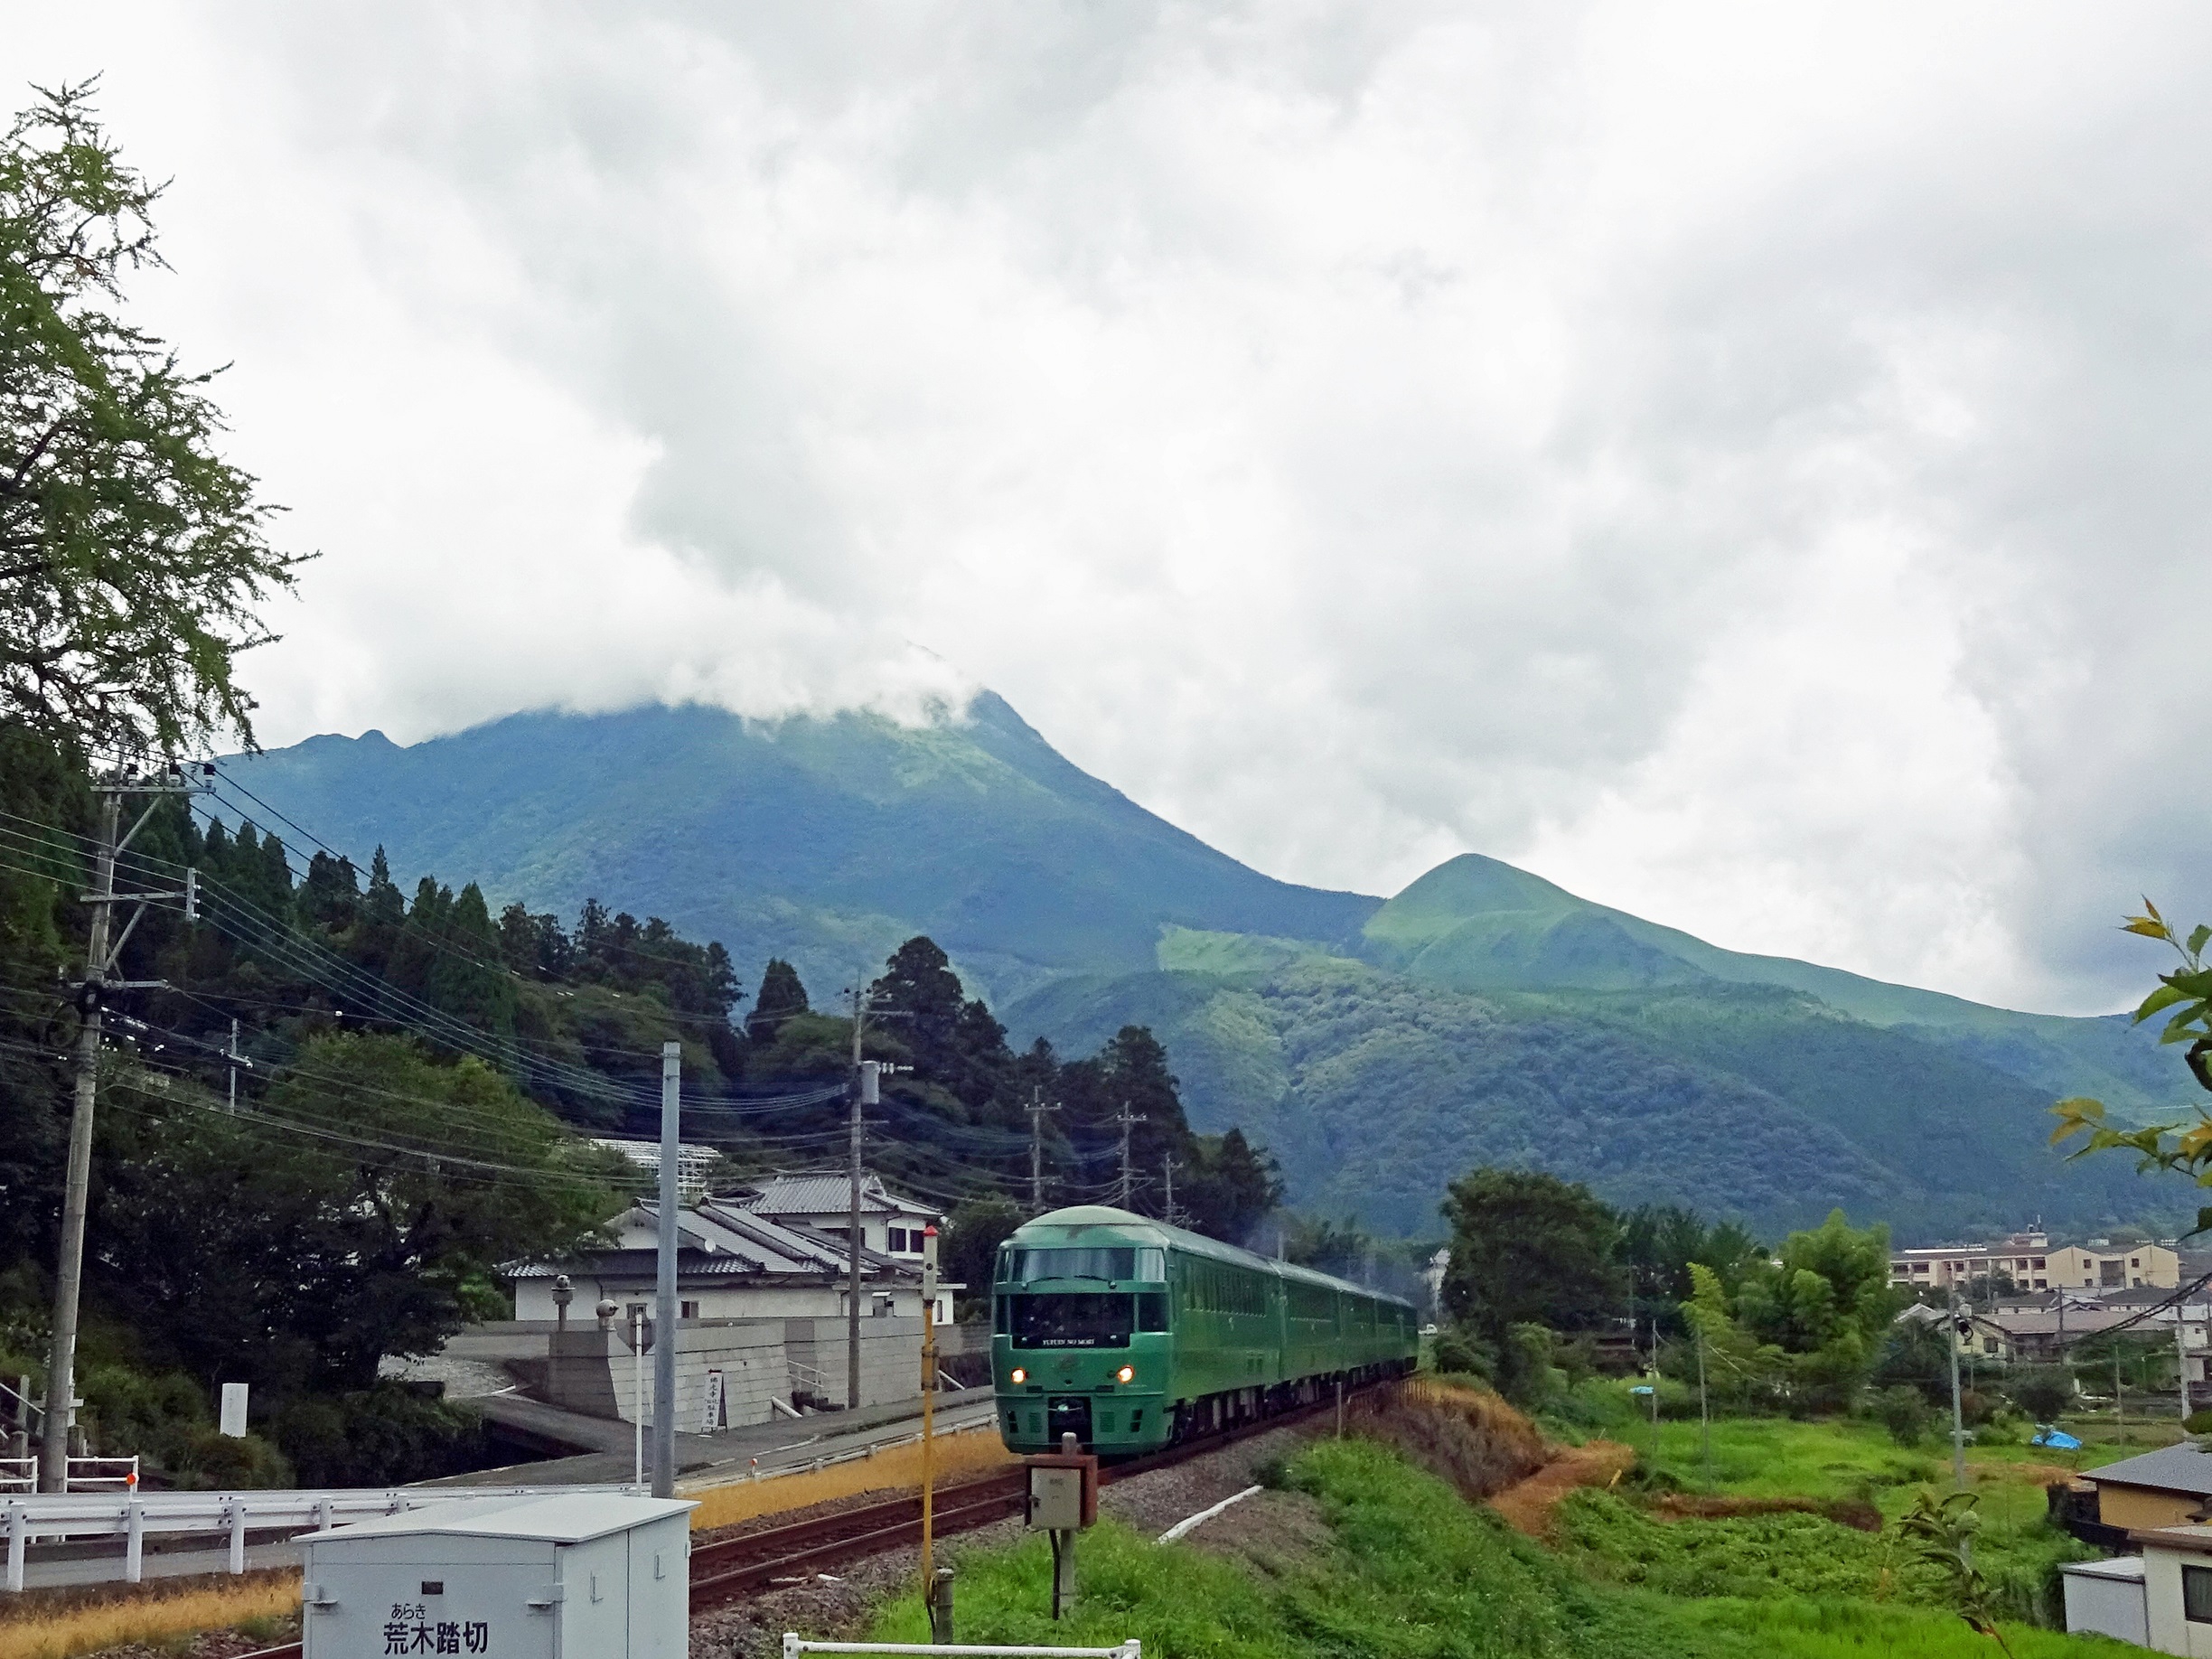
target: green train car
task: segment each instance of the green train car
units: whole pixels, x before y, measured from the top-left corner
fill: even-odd
[[[1072,1431],[1085,1449],[1106,1457],[1143,1453],[1195,1434],[1327,1398],[1335,1385],[1406,1374],[1417,1364],[1419,1336],[1415,1310],[1409,1302],[1114,1208],[1080,1205],[1046,1214],[1017,1231],[998,1252],[993,1289],[992,1364],[1000,1434],[1010,1451],[1051,1452]]]

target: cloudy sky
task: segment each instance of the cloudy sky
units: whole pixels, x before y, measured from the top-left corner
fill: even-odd
[[[989,685],[1078,763],[1232,853],[1289,878],[1384,893],[1463,848],[1504,856],[1590,895],[1739,948],[1790,953],[2028,1008],[2101,1011],[2130,999],[2154,963],[2110,925],[2139,892],[2209,914],[2206,521],[2212,485],[2211,14],[2198,6],[1047,4],[33,6],[5,0],[0,62],[21,85],[104,74],[103,110],[134,161],[173,181],[161,218],[173,273],[140,283],[139,311],[201,364],[224,361],[235,453],[289,509],[286,541],[322,553],[252,670],[270,745],[327,729],[419,738],[528,707],[705,698],[755,715],[867,703],[905,714]]]

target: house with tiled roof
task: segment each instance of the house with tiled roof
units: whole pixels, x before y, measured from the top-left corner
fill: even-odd
[[[710,1199],[680,1210],[677,1261],[680,1317],[686,1321],[830,1318],[844,1316],[848,1283],[848,1245],[811,1229],[789,1225],[722,1200]],[[559,1261],[520,1264],[508,1269],[518,1321],[555,1321],[560,1311],[553,1295],[557,1279],[567,1278],[578,1319],[604,1299],[628,1307],[655,1302],[658,1264],[659,1214],[656,1204],[641,1201],[613,1220],[613,1243]],[[860,1261],[864,1315],[920,1317],[922,1312],[920,1257],[910,1261],[864,1246]],[[939,1296],[938,1318],[949,1325],[951,1316],[950,1287]]]
[[[851,1191],[848,1174],[842,1170],[811,1170],[778,1174],[734,1192],[725,1202],[786,1227],[800,1228],[842,1241],[850,1234]],[[891,1192],[878,1176],[864,1172],[860,1194],[862,1246],[866,1250],[919,1266],[925,1228],[944,1225],[944,1216],[936,1206]]]

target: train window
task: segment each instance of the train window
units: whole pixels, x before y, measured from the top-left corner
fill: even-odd
[[[1168,1298],[1165,1292],[1145,1292],[1137,1297],[1137,1329],[1140,1332],[1165,1332],[1169,1329]]]
[[[994,1315],[992,1329],[995,1335],[1004,1335],[1008,1333],[1008,1305],[1009,1298],[1003,1295],[994,1298]]]
[[[1068,1293],[1034,1293],[1009,1297],[1013,1345],[1018,1348],[1092,1348],[1128,1346],[1132,1327],[1135,1297],[1124,1294]]]
[[[1138,1250],[1122,1247],[1054,1247],[1015,1250],[1013,1280],[1025,1283],[1057,1279],[1091,1279],[1119,1283],[1138,1278]]]

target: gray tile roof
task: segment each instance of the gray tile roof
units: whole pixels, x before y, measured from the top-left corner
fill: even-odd
[[[730,1202],[755,1214],[771,1217],[802,1214],[823,1215],[849,1213],[850,1195],[849,1176],[840,1171],[810,1171],[774,1175]],[[861,1205],[863,1215],[938,1219],[938,1210],[887,1191],[877,1176],[863,1175]]]
[[[2084,1472],[2082,1477],[2094,1482],[2109,1482],[2212,1497],[2212,1453],[2198,1449],[2192,1443],[2164,1448]]]

